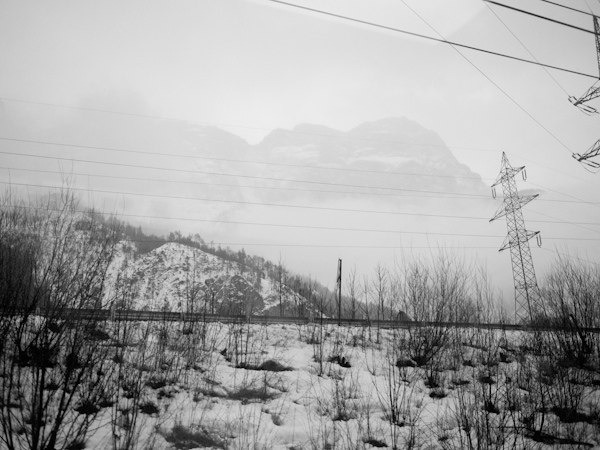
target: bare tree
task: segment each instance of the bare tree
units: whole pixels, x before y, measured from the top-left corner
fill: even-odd
[[[380,343],[380,321],[385,319],[385,301],[387,297],[389,288],[388,286],[389,276],[387,269],[379,264],[377,264],[373,278],[374,278],[372,283],[374,299],[376,303],[377,319],[378,322],[377,327],[377,343]]]
[[[349,307],[350,319],[356,319],[359,311],[358,291],[358,287],[356,271],[356,267],[353,267],[350,271],[346,283],[347,289],[349,296]]]
[[[282,318],[284,315],[284,308],[283,304],[284,302],[284,298],[286,295],[285,291],[287,280],[288,275],[283,263],[282,258],[280,254],[276,268],[276,273],[277,289],[279,301],[280,315]]]
[[[0,293],[3,308],[0,323],[3,347],[0,358],[0,446],[9,449],[65,449],[83,445],[94,420],[108,399],[107,373],[111,370],[107,346],[98,344],[109,337],[94,317],[79,315],[78,310],[103,307],[107,269],[116,250],[118,232],[105,223],[96,212],[81,213],[71,190],[64,189],[50,195],[45,201],[32,204],[17,203],[10,195],[4,198],[0,210],[0,263],[2,283],[9,289]]]

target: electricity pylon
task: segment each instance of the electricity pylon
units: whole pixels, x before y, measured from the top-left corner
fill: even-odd
[[[536,198],[539,194],[520,197],[516,186],[515,175],[522,171],[523,180],[527,178],[523,167],[513,168],[503,152],[501,171],[492,187],[492,192],[495,199],[495,187],[501,183],[504,197],[503,203],[490,222],[502,217],[506,217],[508,232],[503,244],[499,251],[510,249],[515,291],[515,319],[517,323],[527,323],[536,317],[540,303],[540,294],[536,279],[529,243],[530,238],[537,237],[538,246],[542,246],[539,231],[534,232],[526,230],[521,208],[532,200]]]
[[[594,169],[600,169],[600,163],[592,160],[592,158],[600,155],[600,140],[598,140],[591,148],[586,151],[583,155],[575,153],[571,155],[581,163],[586,165]]]
[[[568,98],[572,104],[578,107],[582,111],[587,114],[595,114],[599,112],[596,109],[586,104],[585,103],[598,97],[600,97],[600,86],[596,86],[597,82],[578,98],[572,96]],[[597,57],[599,69],[599,81],[600,79],[600,17],[593,15],[594,31],[596,41]]]

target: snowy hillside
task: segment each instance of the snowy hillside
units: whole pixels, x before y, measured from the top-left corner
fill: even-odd
[[[134,246],[124,241],[120,243],[119,251],[112,264],[109,273],[111,288],[107,291],[104,304],[112,305],[116,301],[116,307],[123,309],[141,309],[192,312],[206,311],[207,313],[230,314],[280,315],[280,302],[285,315],[292,315],[300,305],[306,309],[310,309],[305,298],[301,297],[284,284],[272,279],[265,275],[249,271],[244,265],[227,260],[192,247],[176,243],[168,243],[146,254],[136,255]]]

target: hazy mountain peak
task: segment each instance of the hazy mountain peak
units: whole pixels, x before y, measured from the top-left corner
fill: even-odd
[[[325,126],[316,124],[306,123],[302,123],[297,125],[293,129],[294,133],[299,133],[311,135],[339,136],[345,134],[338,130]]]
[[[349,131],[349,133],[358,132],[364,132],[391,131],[395,130],[404,131],[415,129],[423,130],[424,128],[416,122],[405,117],[390,117],[388,118],[384,118],[372,121],[365,122],[355,127]]]
[[[363,123],[346,132],[338,131],[325,126],[313,124],[300,124],[291,130],[278,130],[268,135],[257,147],[261,149],[268,160],[283,161],[291,165],[310,165],[340,169],[349,169],[353,171],[352,175],[343,170],[328,174],[327,182],[348,184],[350,175],[353,184],[359,183],[365,186],[378,186],[385,181],[387,188],[454,191],[469,189],[475,192],[483,192],[485,188],[480,178],[465,165],[460,163],[436,133],[405,117],[391,117]],[[413,178],[397,177],[382,180],[380,172],[414,174]],[[277,171],[281,178],[294,179],[297,171],[283,168]],[[316,181],[318,174],[313,174]]]

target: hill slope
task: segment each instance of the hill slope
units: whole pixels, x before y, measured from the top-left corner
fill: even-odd
[[[280,298],[283,314],[288,315],[298,314],[301,309],[308,311],[311,307],[307,300],[267,274],[250,271],[245,265],[221,258],[196,248],[178,243],[167,243],[143,255],[136,255],[134,246],[125,241],[120,244],[119,254],[112,263],[109,276],[112,288],[107,293],[123,292],[117,298],[115,307],[129,309],[141,309],[192,312],[206,311],[207,313],[232,314],[280,315]]]

